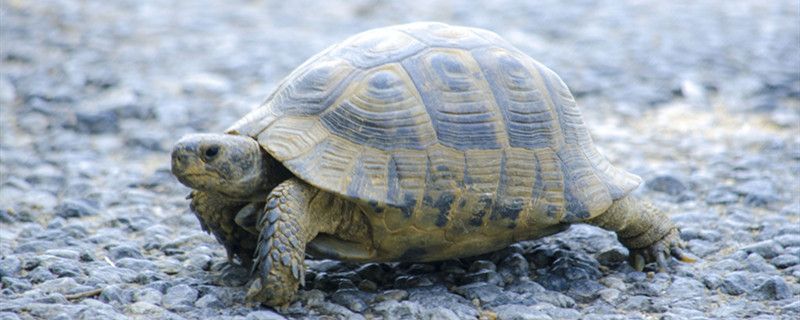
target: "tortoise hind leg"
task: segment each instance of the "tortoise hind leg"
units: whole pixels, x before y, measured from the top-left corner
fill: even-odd
[[[692,262],[696,260],[683,251],[684,245],[680,238],[678,229],[666,215],[649,202],[630,195],[613,202],[606,212],[586,222],[617,233],[619,241],[630,250],[629,257],[631,264],[636,270],[641,271],[647,262],[656,262],[661,270],[667,269],[667,257],[672,256],[683,262]]]

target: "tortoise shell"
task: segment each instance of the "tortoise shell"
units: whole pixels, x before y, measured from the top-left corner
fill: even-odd
[[[640,185],[639,177],[615,168],[596,150],[569,89],[554,72],[518,50],[494,33],[480,29],[451,26],[439,23],[415,23],[372,30],[355,35],[311,58],[289,75],[267,101],[228,129],[227,133],[247,135],[257,139],[265,150],[298,177],[319,188],[357,202],[376,215],[383,215],[385,227],[390,230],[413,224],[416,231],[448,226],[465,232],[495,222],[513,229],[521,223],[531,225],[581,221],[604,212],[612,203]]]

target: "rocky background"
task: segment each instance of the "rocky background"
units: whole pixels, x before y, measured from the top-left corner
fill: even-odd
[[[0,6],[0,319],[279,319],[285,318],[560,319],[797,319],[800,315],[800,9],[797,1],[496,1],[482,8],[473,1],[308,1],[205,0],[201,1],[5,1]],[[701,260],[693,264],[674,263],[672,273],[635,272],[624,262],[627,252],[610,233],[589,226],[575,226],[560,235],[515,245],[484,257],[427,264],[346,264],[333,261],[311,261],[305,288],[286,313],[242,302],[247,272],[226,262],[224,251],[188,211],[187,191],[169,173],[169,151],[172,143],[184,133],[222,130],[269,95],[279,80],[308,57],[327,46],[368,28],[420,20],[434,20],[491,29],[560,74],[573,91],[599,148],[614,163],[641,175],[646,182],[637,191],[671,213],[689,247]]]

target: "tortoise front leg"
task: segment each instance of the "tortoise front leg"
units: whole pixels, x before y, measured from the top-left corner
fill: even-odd
[[[282,183],[272,190],[267,199],[265,210],[259,219],[256,227],[260,232],[255,253],[256,256],[252,271],[256,277],[251,281],[247,294],[247,300],[261,302],[269,306],[280,307],[288,305],[292,300],[300,284],[304,283],[304,258],[306,244],[315,237],[324,221],[313,220],[312,213],[308,209],[313,198],[321,191],[296,179],[290,179]]]
[[[630,250],[629,258],[631,265],[638,271],[642,271],[646,263],[656,262],[661,270],[667,269],[667,256],[672,256],[683,262],[694,262],[695,260],[683,251],[684,245],[680,238],[679,230],[665,214],[649,202],[630,195],[613,202],[606,212],[586,222],[617,233],[619,241]]]

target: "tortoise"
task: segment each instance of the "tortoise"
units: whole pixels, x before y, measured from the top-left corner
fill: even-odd
[[[423,22],[375,29],[360,33],[315,55],[290,74],[263,104],[221,133],[190,134],[178,141],[172,152],[172,171],[179,181],[192,189],[191,207],[206,231],[211,231],[226,248],[229,259],[236,257],[253,268],[247,299],[278,307],[288,305],[304,279],[304,255],[358,262],[389,261],[425,262],[471,256],[499,250],[513,243],[554,234],[574,223],[586,223],[616,232],[620,242],[629,249],[632,263],[639,271],[650,261],[665,269],[669,255],[690,262],[674,224],[651,203],[629,194],[641,183],[640,177],[615,167],[596,150],[573,97],[566,85],[555,73],[488,30]]]

